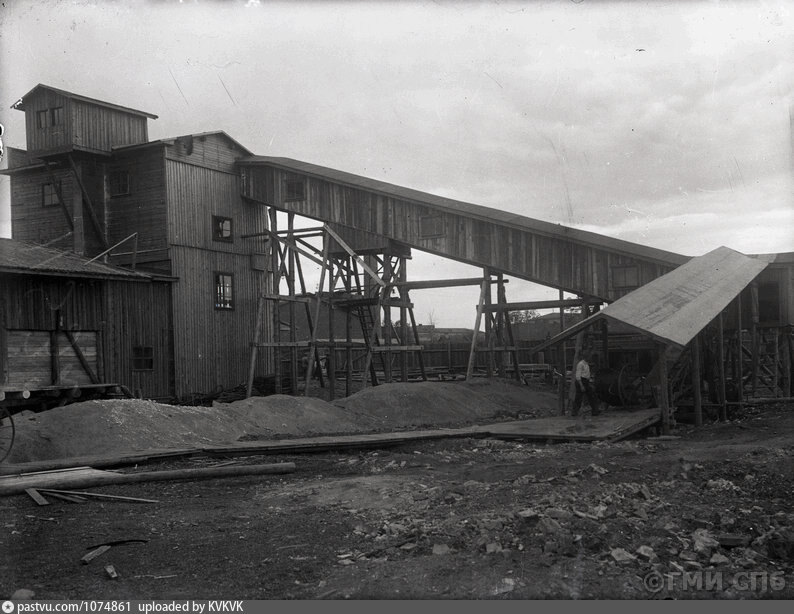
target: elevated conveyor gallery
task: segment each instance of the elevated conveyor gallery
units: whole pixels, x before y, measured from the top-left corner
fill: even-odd
[[[365,245],[378,237],[454,260],[562,290],[611,302],[686,262],[688,257],[495,209],[449,199],[340,171],[286,158],[251,156],[238,161],[243,179],[243,195],[251,201],[325,222],[335,227],[351,246]]]

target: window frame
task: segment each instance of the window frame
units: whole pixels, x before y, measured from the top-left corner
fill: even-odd
[[[224,271],[213,271],[213,285],[214,309],[217,311],[235,311],[234,286],[234,274]],[[228,288],[228,298],[226,295],[226,284],[223,283],[222,277],[226,277],[229,279]]]
[[[285,178],[284,193],[284,202],[297,201],[306,201],[306,182],[305,177],[299,176],[288,176]],[[292,189],[295,185],[300,185],[300,196],[295,193],[290,193]]]
[[[436,214],[429,215],[421,215],[419,226],[420,239],[427,239],[438,238],[446,236],[446,231],[445,227],[444,216]],[[431,223],[433,227],[428,229],[426,225]]]
[[[129,170],[113,170],[108,175],[108,192],[110,197],[112,198],[124,196],[131,194],[131,183]],[[119,185],[115,180],[120,177],[124,177],[124,186],[127,191],[113,191]]]
[[[49,109],[50,115],[50,125],[54,126],[63,125],[63,106],[57,106]]]
[[[212,237],[213,241],[228,243],[234,243],[234,227],[233,218],[227,216],[213,215],[212,218]],[[228,237],[222,235],[223,231],[222,226],[225,222],[229,222],[229,232]]]
[[[153,371],[154,369],[154,350],[153,346],[146,346],[141,345],[132,347],[132,359],[131,361],[132,371],[136,372]]]
[[[56,184],[51,181],[43,183],[41,187],[41,206],[47,208],[57,206],[60,204],[59,193],[62,189],[62,181],[58,180]],[[52,190],[49,193],[53,198],[49,203],[47,198],[48,194],[48,187]]]
[[[38,129],[46,129],[49,125],[49,109],[45,109],[36,111],[36,120]]]

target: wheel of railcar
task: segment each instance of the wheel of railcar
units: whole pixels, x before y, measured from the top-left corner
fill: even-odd
[[[7,408],[0,406],[0,462],[4,461],[10,453],[13,444],[15,433],[15,429],[13,419]]]

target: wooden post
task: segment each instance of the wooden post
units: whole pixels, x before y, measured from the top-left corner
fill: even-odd
[[[660,381],[659,394],[659,408],[661,413],[662,431],[664,435],[670,435],[670,413],[668,389],[667,354],[667,345],[661,345],[658,353],[659,357],[659,375]]]
[[[392,383],[392,374],[391,370],[392,364],[392,354],[391,350],[392,340],[392,331],[391,308],[390,304],[393,272],[392,270],[391,255],[384,252],[383,262],[384,279],[387,285],[380,290],[384,296],[383,304],[384,308],[383,333],[382,337],[386,346],[384,369],[384,376],[386,383]]]
[[[783,354],[784,383],[783,396],[787,398],[791,396],[792,382],[791,383],[792,362],[794,362],[794,357],[791,355],[794,354],[791,333],[785,332],[783,337],[784,341]],[[0,334],[2,334],[2,327],[0,322]],[[0,348],[2,348],[2,343],[0,343]]]
[[[280,252],[278,243],[272,236],[269,242],[271,249],[271,263],[272,289],[273,295],[280,295],[280,281],[281,267]],[[273,347],[274,386],[275,393],[280,394],[282,391],[281,348],[277,345]],[[280,343],[281,339],[281,318],[280,309],[281,301],[275,300],[273,306],[273,339],[276,344]],[[271,226],[270,230],[274,232],[278,231],[277,210],[271,207],[269,211]]]
[[[333,260],[330,255],[326,255],[327,263],[329,268],[328,275],[328,299],[327,303],[328,317],[328,347],[326,357],[327,374],[329,385],[329,401],[333,401],[335,397],[336,382],[335,339],[334,323],[335,318],[333,297],[335,282]]]
[[[702,426],[703,421],[702,410],[701,379],[701,370],[700,365],[701,361],[700,352],[700,344],[699,337],[697,334],[692,341],[692,362],[691,377],[693,389],[694,405],[694,418],[696,427]]]
[[[758,330],[759,316],[758,293],[758,286],[756,282],[752,282],[750,286],[751,306],[751,328],[752,350],[752,396],[755,397],[757,391],[759,363],[759,345]],[[741,294],[736,300],[741,303]]]
[[[744,356],[743,341],[742,318],[742,308],[741,293],[735,298],[736,306],[737,325],[736,334],[737,342],[736,365],[736,377],[738,384],[738,401],[740,405],[744,402],[744,371],[743,366]],[[753,386],[755,386],[755,378],[753,375]]]
[[[290,342],[293,344],[290,348],[290,371],[291,389],[293,394],[297,394],[298,390],[299,376],[298,347],[294,344],[297,340],[297,322],[296,313],[297,305],[294,300],[290,300],[288,305],[290,326],[289,337]],[[296,255],[295,250],[288,250],[288,273],[287,277],[288,293],[291,299],[295,299],[296,291],[295,277],[296,269]],[[288,237],[290,241],[294,242],[294,220],[295,214],[291,212],[288,215]]]
[[[719,389],[720,417],[720,421],[727,421],[727,402],[726,393],[725,370],[724,333],[723,311],[719,313],[718,320],[718,360],[719,376],[720,380]]]
[[[256,364],[259,348],[257,344],[260,342],[261,330],[263,325],[265,306],[265,301],[264,297],[260,296],[257,302],[257,312],[254,336],[254,341],[251,348],[249,372],[248,377],[246,393],[246,398],[249,398],[252,394],[253,383],[255,374]]]
[[[480,327],[487,288],[490,284],[490,280],[489,276],[484,276],[481,286],[479,298],[476,311],[476,315],[468,363],[466,375],[466,381],[470,381],[473,376],[474,367],[476,355],[476,347],[478,332]]]
[[[508,313],[504,311],[504,324],[506,328],[508,341],[510,346],[516,348],[516,343]],[[519,358],[518,351],[514,349],[511,352],[512,358],[514,365],[514,377],[519,383],[522,379],[519,363]],[[503,304],[507,302],[506,299],[505,282],[501,273],[499,276],[499,283],[497,289],[499,300]]]
[[[505,321],[509,319],[509,312],[505,311],[500,311],[496,313],[496,326],[498,343],[502,348],[506,346]],[[497,353],[497,367],[499,378],[505,378],[506,374],[505,365],[505,357],[507,354],[504,349]],[[497,274],[497,301],[500,305],[504,305],[504,284],[503,273]]]
[[[321,304],[321,294],[324,283],[326,272],[326,265],[328,258],[330,238],[326,233],[323,238],[324,243],[323,248],[323,261],[316,299],[314,323],[319,323]],[[306,375],[306,383],[304,395],[308,396],[310,387],[311,377],[314,367],[316,346],[317,324],[313,328],[309,349],[309,352]]]
[[[565,392],[566,388],[566,344],[564,339],[557,345],[558,361],[558,368],[560,375],[558,383],[558,405],[559,415],[565,415],[567,405]],[[560,333],[564,330],[565,323],[564,320],[564,308],[561,303],[559,310],[559,317]],[[559,290],[559,299],[562,304],[564,296],[563,290]]]
[[[494,364],[494,342],[493,337],[492,312],[485,312],[485,336],[487,349],[486,364],[486,377],[491,378],[493,374]],[[486,289],[485,303],[490,305],[492,301],[491,294],[491,286],[488,282]],[[484,277],[490,278],[490,270],[484,267],[483,272]]]
[[[345,310],[346,318],[345,322],[346,340],[345,358],[346,368],[345,395],[350,396],[352,392],[352,371],[353,367],[352,362],[352,313],[350,308]],[[351,278],[352,262],[352,258],[348,255],[348,270],[345,274],[344,279],[345,289],[348,297],[352,297],[352,282]],[[361,377],[366,378],[365,374]]]
[[[404,346],[408,345],[408,327],[406,302],[404,299],[404,292],[401,285],[399,291],[400,300],[401,304],[400,309],[400,320],[401,324],[400,337],[400,344]],[[407,382],[408,378],[408,367],[407,362],[408,356],[408,352],[404,350],[401,353],[401,360],[400,364],[401,370],[401,382]],[[407,281],[406,261],[405,257],[399,257],[399,264],[398,280],[401,282]]]

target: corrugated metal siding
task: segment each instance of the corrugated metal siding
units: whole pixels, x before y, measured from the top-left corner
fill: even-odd
[[[265,272],[251,270],[251,257],[246,254],[233,254],[179,246],[171,247],[173,274],[179,278],[173,288],[174,320],[174,352],[177,396],[193,393],[209,393],[218,387],[229,388],[246,382],[250,355],[250,344],[253,340],[256,317],[257,297],[265,291]],[[216,271],[234,274],[234,310],[216,310],[214,306],[214,275]],[[271,320],[269,315],[265,320],[264,338],[270,338]],[[263,359],[260,363],[259,376],[267,372],[267,364]]]
[[[640,283],[645,283],[675,267],[616,253],[607,248],[597,248],[562,237],[555,237],[468,216],[464,211],[459,215],[420,204],[372,193],[362,198],[362,191],[314,177],[306,177],[306,201],[284,201],[284,187],[288,176],[295,176],[282,169],[252,166],[246,168],[246,188],[253,197],[271,202],[276,206],[312,218],[337,223],[390,238],[416,248],[474,265],[490,267],[524,279],[582,294],[613,301],[628,290],[618,290],[613,286],[610,275],[611,266],[637,266]],[[428,215],[441,215],[446,235],[438,237],[421,237],[421,218]]]

